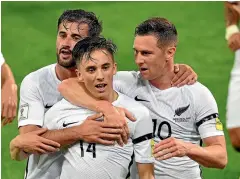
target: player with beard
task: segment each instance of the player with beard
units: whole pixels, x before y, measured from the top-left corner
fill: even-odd
[[[62,97],[57,89],[58,84],[60,84],[62,80],[72,77],[76,77],[75,68],[75,61],[72,60],[72,50],[75,44],[80,40],[88,36],[92,37],[99,36],[102,30],[101,24],[93,13],[82,10],[67,10],[59,17],[57,29],[58,28],[56,44],[57,63],[42,68],[27,75],[22,82],[20,92],[20,99],[18,123],[20,135],[13,139],[10,145],[10,147],[12,158],[20,160],[29,156],[27,165],[25,175],[26,179],[35,178],[41,179],[39,178],[49,179],[58,177],[63,159],[61,155],[58,151],[60,146],[72,143],[76,141],[83,140],[89,142],[100,143],[104,145],[112,145],[116,140],[120,142],[121,134],[127,133],[123,122],[122,121],[126,123],[124,117],[116,114],[113,122],[109,122],[99,123],[93,120],[99,115],[91,116],[80,125],[71,128],[59,130],[53,130],[39,129],[45,126],[43,122],[45,113],[56,103],[62,99]],[[125,143],[127,140],[127,136],[125,135]],[[41,156],[37,154],[46,154]],[[32,153],[35,155],[28,155]],[[54,153],[52,154],[47,154],[45,153]]]

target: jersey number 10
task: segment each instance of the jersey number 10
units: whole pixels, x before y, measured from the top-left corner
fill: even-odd
[[[92,152],[93,158],[96,158],[96,144],[94,143],[90,143],[87,148],[86,151],[87,152]],[[84,157],[84,153],[83,142],[84,141],[80,140],[80,145],[81,153],[81,157]]]
[[[161,140],[171,137],[172,132],[170,124],[166,121],[164,121],[160,123],[158,127],[157,134],[157,135]],[[167,129],[168,127],[168,132],[167,136],[161,136],[161,130],[164,125],[166,125]],[[157,119],[152,119],[153,125],[153,137],[155,137],[155,133],[157,128]]]

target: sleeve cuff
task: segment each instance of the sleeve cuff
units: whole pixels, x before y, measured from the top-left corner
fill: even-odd
[[[206,133],[203,135],[201,135],[202,140],[203,139],[209,137],[220,136],[224,135],[223,131],[219,131],[217,132],[212,132]]]
[[[154,163],[154,157],[146,158],[137,158],[136,156],[135,161],[138,163],[145,163],[143,164],[147,163],[145,164],[150,163]]]
[[[43,122],[42,121],[30,120],[22,120],[18,122],[18,127],[20,127],[28,125],[36,125],[42,127],[43,126]]]

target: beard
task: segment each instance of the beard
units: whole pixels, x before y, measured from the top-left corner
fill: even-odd
[[[57,63],[61,66],[65,68],[72,68],[76,66],[76,62],[71,58],[64,60],[66,59],[62,59],[61,60],[60,55],[59,53],[56,53],[57,59]]]

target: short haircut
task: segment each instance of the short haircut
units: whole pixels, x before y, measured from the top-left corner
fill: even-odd
[[[177,35],[177,31],[175,26],[171,22],[164,18],[158,17],[153,17],[155,18],[151,18],[143,22],[135,28],[135,36],[140,35],[138,36],[153,35],[157,38],[159,47],[163,47],[167,46],[171,44],[177,45],[177,40],[178,42]]]
[[[64,24],[70,22],[76,22],[80,24],[84,23],[88,24],[89,28],[88,35],[89,36],[93,37],[98,36],[101,34],[102,30],[102,22],[100,21],[99,20],[93,12],[88,12],[81,9],[77,9],[75,10],[68,10],[64,11],[60,17],[59,16],[58,23],[58,28],[59,30],[59,26],[62,22],[64,26]]]
[[[108,40],[103,37],[87,37],[77,42],[77,43],[73,49],[72,54],[73,59],[76,63],[78,65],[80,64],[84,56],[85,58],[86,56],[87,60],[92,59],[90,54],[96,50],[105,50],[109,52],[112,56],[114,61],[114,54],[115,54],[117,50],[117,46],[110,40]]]

